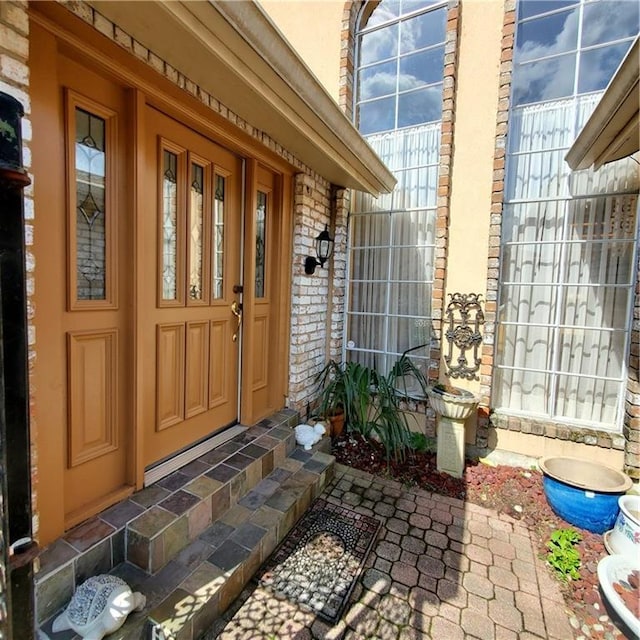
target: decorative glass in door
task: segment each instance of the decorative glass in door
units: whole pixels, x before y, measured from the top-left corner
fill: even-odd
[[[256,254],[255,255],[255,294],[256,298],[263,298],[265,295],[265,271],[266,257],[265,253],[266,245],[266,223],[267,201],[267,194],[261,191],[257,191],[257,202],[255,218]]]
[[[177,155],[164,149],[163,154],[162,201],[162,300],[177,300],[177,240],[178,224],[177,169],[178,159]]]
[[[106,120],[77,107],[75,113],[75,173],[76,205],[76,272],[77,300],[105,300],[106,246],[106,147]]]
[[[189,229],[190,237],[189,264],[189,299],[193,301],[203,301],[204,246],[204,168],[194,162],[191,166],[190,211]]]
[[[226,186],[224,177],[216,174],[215,179],[215,196],[213,206],[213,240],[212,257],[213,261],[212,270],[212,280],[213,284],[212,295],[212,299],[219,299],[223,297],[224,272],[224,230],[225,208],[225,190]]]

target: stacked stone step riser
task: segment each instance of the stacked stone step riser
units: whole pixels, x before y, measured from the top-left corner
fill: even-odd
[[[287,457],[295,449],[295,437],[292,431],[283,441],[265,436],[258,440],[261,446],[271,446],[266,455],[256,459],[230,481],[224,483],[208,496],[204,496],[193,506],[178,517],[172,518],[169,513],[157,511],[157,517],[166,520],[166,527],[158,529],[158,521],[153,523],[152,532],[139,529],[139,519],[129,522],[125,531],[126,560],[139,567],[151,575],[156,573],[222,515],[227,510],[235,505],[276,467],[284,463]],[[144,520],[150,520],[149,514],[144,514]],[[189,484],[184,488],[189,492]]]
[[[246,511],[240,504],[232,508],[221,518],[220,522],[238,526],[246,522],[267,532],[241,563],[225,571],[208,563],[202,565],[149,615],[148,639],[177,640],[197,640],[231,604],[254,575],[260,566],[271,554],[314,500],[319,496],[334,475],[333,457],[319,451],[314,452],[313,456],[295,451],[292,457],[282,462],[279,468],[292,474],[287,478],[282,480],[278,489],[270,500],[251,514],[246,521],[241,520]]]
[[[158,504],[165,510],[173,511],[164,505],[182,485],[165,484],[161,481],[71,530],[44,550],[38,560],[39,567],[35,579],[35,603],[37,627],[50,633],[50,623],[69,602],[74,591],[87,577],[101,573],[116,572],[119,576],[123,567],[130,567],[135,574],[121,576],[131,584],[138,584],[142,587],[148,578],[152,582],[144,585],[145,592],[158,590],[151,585],[156,583],[157,574],[151,574],[125,561],[127,552],[127,525]],[[294,446],[293,428],[299,421],[298,413],[284,409],[231,440],[238,443],[235,450],[229,442],[232,452],[220,457],[216,455],[221,447],[217,447],[207,455],[216,458],[216,462],[200,458],[190,466],[213,469],[218,462],[224,462],[240,448],[245,448],[250,444],[260,444],[262,451],[253,453],[253,457],[262,459],[261,467],[251,462],[249,472],[243,472],[228,488],[228,492],[215,505],[213,496],[223,483],[210,481],[206,491],[195,492],[187,512],[186,537],[192,539],[214,521],[242,496],[260,476],[264,477],[290,453]],[[180,519],[185,514],[181,511],[165,523],[165,528],[180,520],[173,532],[175,540],[164,540],[157,548],[151,547],[157,556],[169,557],[184,545],[185,525]],[[132,616],[132,621],[138,632],[131,635],[114,634],[114,640],[127,637],[141,639],[146,616]],[[190,476],[206,475],[206,470]],[[152,568],[143,560],[140,564]]]

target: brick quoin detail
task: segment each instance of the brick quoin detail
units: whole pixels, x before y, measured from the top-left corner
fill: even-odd
[[[624,451],[624,470],[631,478],[640,479],[640,376],[639,371],[640,349],[640,257],[635,293],[633,323],[630,343],[628,377],[623,428],[622,434],[582,428],[532,418],[490,414],[491,389],[493,380],[497,302],[499,280],[501,227],[504,196],[505,163],[510,97],[513,66],[513,54],[516,12],[516,0],[505,0],[504,11],[499,80],[499,105],[497,114],[493,174],[493,182],[487,269],[487,285],[485,309],[485,327],[480,375],[481,389],[481,401],[478,418],[478,432],[476,444],[481,447],[487,447],[489,426],[534,435]]]

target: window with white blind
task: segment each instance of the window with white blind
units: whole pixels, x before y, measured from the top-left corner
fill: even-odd
[[[393,193],[376,198],[359,192],[354,195],[350,219],[349,282],[345,341],[348,357],[386,373],[398,355],[407,350],[427,345],[411,353],[426,370],[431,334],[431,303],[434,272],[436,200],[440,140],[447,3],[422,0],[382,0],[368,16],[361,16],[361,24],[357,34],[357,54],[355,116],[360,131],[395,175],[398,183]]]
[[[621,430],[634,289],[638,230],[638,163],[630,158],[607,165],[596,172],[589,170],[572,174],[563,157],[600,99],[601,94],[638,33],[638,3],[625,0],[542,1],[522,0],[518,2],[503,214],[496,361],[492,403],[497,410],[613,431]]]

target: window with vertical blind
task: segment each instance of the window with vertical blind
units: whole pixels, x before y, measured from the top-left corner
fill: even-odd
[[[638,33],[638,3],[622,0],[544,1],[522,0],[518,2],[502,228],[500,285],[493,402],[497,410],[613,431],[621,430],[634,289],[638,230],[638,165],[632,158],[607,165],[597,171],[571,172],[563,157],[600,99],[601,94]]]
[[[415,0],[382,0],[368,16],[363,15],[356,35],[357,57],[355,107],[356,122],[362,134],[399,180],[394,192],[376,199],[364,193],[354,193],[350,223],[349,265],[350,269],[345,341],[348,358],[386,372],[398,356],[406,350],[425,345],[412,354],[426,370],[431,338],[431,303],[434,272],[436,201],[440,140],[447,3]]]

